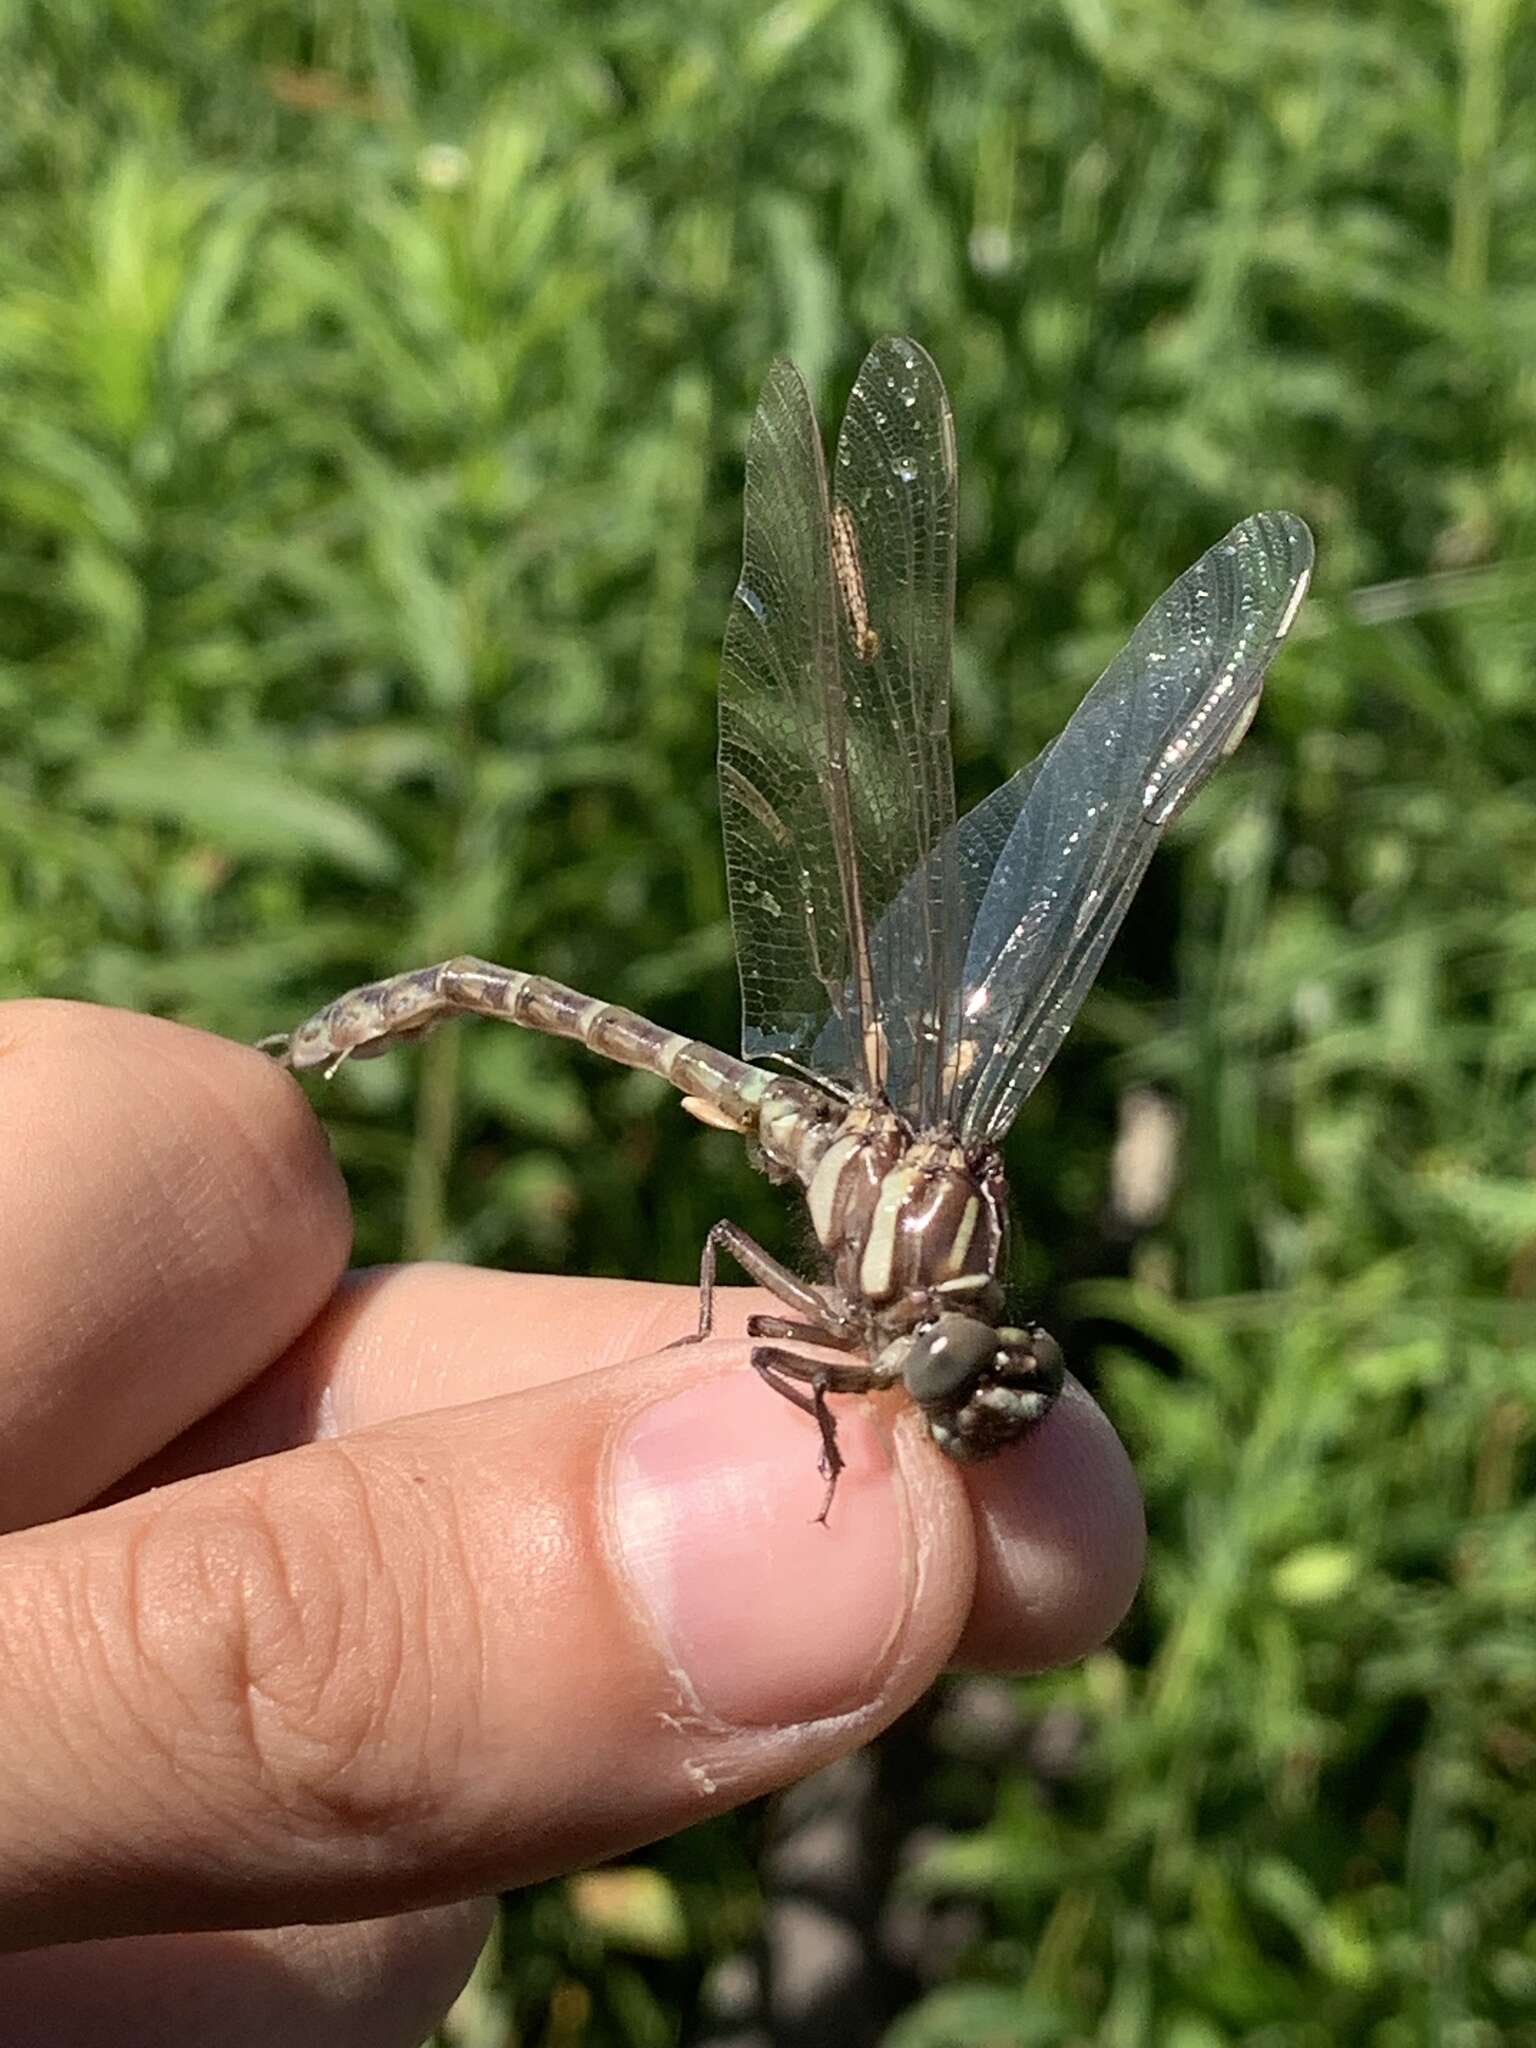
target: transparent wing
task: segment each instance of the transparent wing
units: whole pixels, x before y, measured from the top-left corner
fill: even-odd
[[[936,850],[952,841],[955,801],[948,735],[956,490],[953,426],[942,383],[930,359],[913,342],[889,337],[867,356],[849,400],[828,491],[814,416],[802,380],[786,362],[773,368],[748,442],[744,563],[726,634],[721,686],[720,783],[730,897],[742,984],[746,1057],[777,1056],[856,1090],[880,1089],[924,1123],[936,1113],[958,1014],[963,926],[955,869]],[[884,934],[877,964],[868,940],[878,921]]]
[[[746,452],[744,560],[727,625],[720,686],[719,784],[730,902],[743,999],[743,1051],[749,1059],[773,1053],[796,1059],[808,1051],[830,1005],[842,1006],[850,968],[844,886],[827,805],[834,743],[827,730],[828,700],[837,693],[838,629],[823,454],[808,394],[794,366],[781,360],[770,371],[752,425]],[[853,1071],[837,1071],[828,1077],[854,1084]]]
[[[1067,1034],[1163,831],[1238,743],[1254,715],[1266,668],[1296,615],[1310,576],[1314,550],[1306,525],[1287,513],[1264,513],[1241,522],[1158,600],[1059,736],[1037,759],[965,816],[953,834],[952,866],[969,927],[960,1036],[953,1043],[945,1114],[968,1144],[995,1142],[1005,1132]]]

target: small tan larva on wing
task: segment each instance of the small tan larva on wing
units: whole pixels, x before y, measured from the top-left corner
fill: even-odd
[[[874,662],[881,650],[881,636],[871,623],[856,530],[852,515],[847,506],[839,502],[832,505],[831,530],[833,562],[856,656],[862,662]]]

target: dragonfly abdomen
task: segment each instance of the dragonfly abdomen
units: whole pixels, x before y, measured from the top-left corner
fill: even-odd
[[[505,967],[471,956],[461,956],[350,990],[314,1015],[283,1040],[265,1040],[295,1072],[319,1068],[332,1074],[349,1058],[372,1058],[399,1041],[423,1036],[450,1015],[468,1013],[497,1017],[523,1027],[579,1041],[617,1063],[654,1072],[716,1113],[708,1118],[738,1130],[754,1130],[765,1098],[788,1090],[816,1105],[824,1099],[706,1044],[669,1030],[623,1007],[588,996],[545,976]]]

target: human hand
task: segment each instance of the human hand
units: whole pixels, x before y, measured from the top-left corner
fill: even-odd
[[[1019,1448],[964,1473],[935,1454],[913,1412],[889,1401],[839,1405],[844,1471],[829,1529],[819,1527],[815,1425],[760,1387],[739,1336],[665,1350],[695,1316],[688,1289],[418,1266],[343,1277],[350,1235],[345,1190],[300,1088],[261,1055],[164,1022],[86,1006],[28,1001],[0,1007],[0,1215],[7,1311],[0,1324],[0,1894],[0,2030],[8,2048],[176,2041],[413,2044],[429,2031],[461,1984],[487,1929],[486,1894],[600,1860],[782,1785],[868,1740],[918,1697],[947,1663],[1017,1672],[1081,1656],[1119,1621],[1140,1572],[1141,1509],[1125,1455],[1101,1414],[1075,1386]],[[739,1332],[761,1296],[721,1293],[720,1326]]]

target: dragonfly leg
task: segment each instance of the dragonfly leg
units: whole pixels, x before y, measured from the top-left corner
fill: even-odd
[[[810,1360],[774,1346],[759,1346],[753,1351],[753,1367],[761,1372],[765,1367],[782,1377],[814,1388],[819,1384],[824,1392],[838,1395],[865,1393],[882,1386],[883,1382],[868,1364],[848,1365]]]
[[[711,1334],[718,1255],[725,1250],[747,1274],[817,1329],[838,1337],[857,1338],[847,1322],[816,1289],[783,1266],[743,1230],[726,1219],[713,1226],[706,1237],[701,1257],[699,1327],[688,1341],[700,1341]]]
[[[844,1463],[837,1441],[837,1422],[826,1402],[829,1392],[865,1392],[874,1382],[868,1367],[818,1365],[775,1347],[755,1348],[750,1363],[772,1390],[815,1419],[821,1436],[820,1472],[827,1482],[825,1497],[816,1520],[826,1525]],[[809,1385],[809,1394],[801,1390]]]
[[[858,1351],[861,1340],[851,1332],[834,1333],[826,1328],[769,1315],[755,1315],[749,1318],[747,1328],[749,1337],[788,1340],[844,1351]]]

